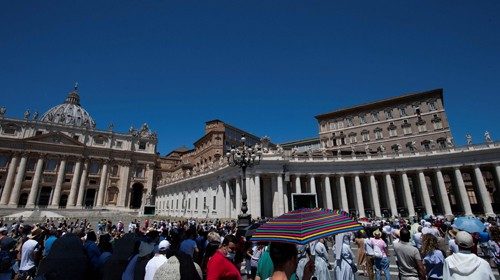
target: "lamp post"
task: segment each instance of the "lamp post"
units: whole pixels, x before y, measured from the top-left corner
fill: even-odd
[[[246,172],[247,168],[259,164],[261,159],[262,152],[259,146],[251,147],[246,144],[246,139],[244,134],[241,138],[240,146],[236,147],[232,146],[230,152],[229,150],[226,154],[229,166],[237,167],[241,168],[242,173],[241,184],[242,188],[241,192],[242,200],[241,211],[242,213],[238,215],[238,228],[241,230],[250,225],[251,221],[251,214],[247,214],[248,208],[247,204],[246,181]]]

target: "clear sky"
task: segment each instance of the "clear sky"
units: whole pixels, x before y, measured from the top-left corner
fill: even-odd
[[[42,113],[64,100],[75,81],[79,81],[82,104],[96,121],[98,128],[105,129],[112,121],[116,130],[125,131],[133,124],[136,128],[146,121],[159,135],[159,153],[164,154],[179,146],[189,146],[203,135],[204,122],[217,118],[260,136],[268,135],[276,143],[318,136],[318,126],[313,116],[339,108],[418,91],[444,87],[446,107],[455,139],[460,145],[465,142],[464,134],[470,130],[476,142],[482,141],[484,131],[489,129],[494,139],[500,138],[500,1],[252,1],[152,1],[12,1],[2,0],[0,9],[0,105],[7,106],[7,116],[21,117],[26,108]]]

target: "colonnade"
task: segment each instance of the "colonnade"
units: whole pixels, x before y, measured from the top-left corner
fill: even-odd
[[[292,209],[292,194],[316,193],[319,208],[342,209],[360,217],[386,217],[427,215],[440,215],[451,216],[457,214],[479,214],[494,215],[492,193],[488,190],[482,168],[493,172],[495,189],[500,189],[500,168],[497,164],[486,166],[475,165],[413,170],[396,170],[389,172],[345,173],[329,174],[308,172],[287,174],[281,173],[261,172],[257,169],[245,178],[247,190],[249,212],[254,218],[278,216]],[[162,188],[156,199],[159,214],[178,216],[236,218],[241,211],[241,177],[236,176],[225,180],[215,180],[213,186],[202,188],[195,185],[188,187],[182,185]],[[202,210],[199,204],[185,204],[190,200],[197,200],[205,200]],[[471,179],[465,183],[464,176],[465,172]],[[210,198],[207,206],[205,199]]]

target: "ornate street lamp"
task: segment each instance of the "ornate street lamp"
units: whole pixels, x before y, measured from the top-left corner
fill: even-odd
[[[240,146],[236,147],[232,146],[230,152],[229,150],[226,154],[229,166],[240,167],[242,172],[241,182],[240,186],[242,186],[241,193],[242,198],[241,213],[238,217],[238,228],[241,230],[249,226],[251,222],[251,214],[247,214],[248,209],[247,204],[246,181],[246,169],[255,165],[259,164],[261,159],[262,153],[260,146],[257,145],[253,147],[247,145],[245,135],[242,135],[241,139]]]

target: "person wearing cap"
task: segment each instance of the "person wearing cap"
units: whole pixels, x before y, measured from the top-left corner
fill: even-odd
[[[170,246],[170,242],[166,240],[164,240],[159,243],[158,248],[159,252],[155,254],[155,256],[149,260],[146,266],[145,271],[146,269],[144,280],[153,280],[155,274],[158,268],[166,262],[167,262],[167,257],[165,256]]]
[[[471,252],[471,248],[473,247],[474,243],[472,235],[464,231],[460,231],[456,234],[455,241],[459,248],[458,252],[453,254],[445,259],[443,271],[443,279],[485,279],[494,280],[495,278],[489,263]]]

